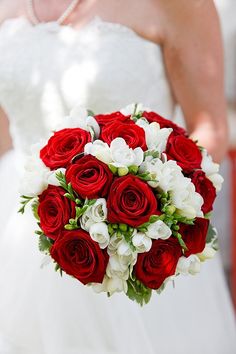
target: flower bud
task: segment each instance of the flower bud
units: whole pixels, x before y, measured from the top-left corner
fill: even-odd
[[[121,177],[127,175],[129,171],[127,167],[121,167],[119,168],[118,169],[118,175]]]

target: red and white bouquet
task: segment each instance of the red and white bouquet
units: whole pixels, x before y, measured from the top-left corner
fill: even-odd
[[[56,264],[56,269],[71,275],[85,285],[91,285],[96,292],[105,292],[109,295],[122,291],[131,299],[141,304],[149,302],[153,289],[160,293],[168,282],[180,274],[197,274],[200,270],[201,262],[213,256],[217,248],[217,238],[215,230],[209,223],[209,218],[217,192],[220,190],[223,179],[218,173],[220,167],[213,162],[206,150],[200,147],[188,137],[185,130],[154,112],[144,108],[141,104],[133,104],[119,111],[108,114],[95,114],[77,106],[45,143],[32,146],[32,153],[26,164],[26,172],[21,184],[22,196],[22,214],[29,201],[40,229],[35,232],[39,238],[39,249],[49,255]]]

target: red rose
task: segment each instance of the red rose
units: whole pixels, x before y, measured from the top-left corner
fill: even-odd
[[[112,223],[124,223],[134,227],[136,227],[148,221],[151,215],[159,214],[157,208],[158,204],[154,194],[151,188],[144,182],[137,177],[132,175],[127,175],[116,179],[111,186],[110,191],[107,202],[108,216],[108,221]]]
[[[206,238],[208,230],[209,225],[209,221],[208,219],[200,218],[196,218],[194,224],[195,225],[179,224],[180,228],[179,232],[182,236],[183,240],[187,246],[188,250],[185,251],[184,255],[187,257],[193,254],[201,253],[204,250],[206,242]]]
[[[118,111],[110,114],[103,114],[95,115],[94,117],[100,126],[101,127],[107,124],[109,124],[115,122],[129,122],[130,120],[130,115],[128,116],[123,115],[121,112]]]
[[[75,217],[75,203],[63,195],[67,192],[63,188],[55,186],[49,185],[47,189],[39,196],[39,200],[38,213],[40,220],[40,226],[46,236],[50,238],[55,240],[60,234],[64,230],[64,226],[68,223],[69,219]]]
[[[159,239],[157,240],[152,240],[152,246],[149,252],[140,253],[138,256],[137,261],[134,267],[134,271],[136,278],[142,282],[146,287],[153,289],[158,289],[163,283],[166,278],[170,276],[175,274],[175,272],[178,261],[182,254],[182,250],[177,239],[173,237],[168,238],[170,239],[164,240]]]
[[[49,139],[47,145],[41,149],[40,153],[40,157],[48,168],[55,169],[63,167],[67,167],[70,162],[74,156],[84,151],[84,147],[87,143],[91,141],[91,137],[90,133],[82,129],[78,128],[68,128],[70,129],[65,129],[55,132],[53,136]]]
[[[143,112],[142,116],[146,118],[150,123],[155,122],[159,123],[160,124],[160,128],[172,128],[175,135],[187,135],[187,133],[185,129],[179,126],[173,122],[169,120],[162,117],[156,113],[154,112]]]
[[[200,151],[195,142],[188,138],[182,135],[175,135],[172,133],[169,137],[167,143],[166,152],[168,159],[175,160],[179,166],[183,169],[184,172],[192,172],[193,169],[199,169],[201,166],[202,156]]]
[[[87,284],[93,282],[102,283],[105,273],[109,257],[106,250],[101,250],[97,242],[93,241],[88,233],[80,229],[78,230],[68,231],[64,231],[51,248],[50,251],[51,256],[66,273],[73,276],[84,284]]]
[[[204,214],[209,213],[213,208],[213,204],[216,197],[216,190],[213,184],[206,176],[204,172],[200,170],[195,170],[190,176],[192,180],[192,182],[195,186],[197,192],[203,197],[204,203],[201,210],[202,210]]]
[[[82,198],[95,199],[93,198],[105,197],[108,193],[111,184],[113,179],[113,175],[108,166],[91,155],[87,155],[79,159],[67,169],[66,174],[66,179],[67,183],[71,182],[72,187]]]
[[[136,125],[131,119],[129,123],[116,122],[105,126],[104,127],[101,132],[101,138],[102,140],[110,145],[111,141],[118,137],[120,137],[124,139],[129,146],[129,147],[133,149],[137,147],[141,147],[143,150],[147,150],[146,142],[145,137],[145,133],[143,129],[137,125]]]

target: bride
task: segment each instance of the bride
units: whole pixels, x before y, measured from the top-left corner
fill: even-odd
[[[218,19],[212,0],[177,0],[83,0],[79,1],[59,0],[12,1],[0,0],[0,75],[1,135],[0,186],[1,204],[0,221],[2,225],[0,235],[0,354],[19,354],[165,354],[233,354],[236,350],[234,317],[219,257],[203,265],[201,273],[196,277],[178,277],[174,290],[170,285],[162,295],[154,295],[149,305],[141,308],[122,295],[116,294],[109,299],[103,294],[98,295],[66,275],[61,279],[50,264],[41,268],[42,256],[38,251],[34,225],[29,214],[23,217],[17,214],[19,177],[30,145],[46,135],[55,124],[60,122],[73,106],[79,102],[96,112],[114,111],[133,102],[141,102],[167,118],[172,118],[175,102],[179,103],[183,111],[189,133],[210,151],[219,162],[226,151],[226,115],[223,86],[222,52]],[[9,142],[7,117],[15,151],[8,152]]]

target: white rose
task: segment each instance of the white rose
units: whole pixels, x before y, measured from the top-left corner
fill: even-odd
[[[111,154],[112,160],[112,165],[116,167],[128,167],[132,165],[139,166],[143,161],[144,154],[142,149],[139,147],[133,149],[128,146],[126,142],[123,138],[116,138],[111,142],[110,147]]]
[[[108,231],[108,229],[107,224],[103,222],[98,222],[100,223],[95,223],[91,225],[89,229],[89,233],[91,237],[94,241],[98,242],[101,249],[105,249],[108,246],[110,238]]]
[[[137,232],[132,238],[132,242],[136,249],[138,253],[148,252],[151,248],[152,244],[152,240],[143,233],[139,232]]]
[[[87,209],[80,219],[80,222],[81,228],[85,230],[85,231],[89,231],[89,228],[95,223],[99,223],[107,220],[107,211],[106,200],[103,198],[98,198],[94,204]]]
[[[156,150],[160,153],[162,153],[166,148],[167,141],[170,134],[171,134],[172,130],[171,128],[163,128],[161,129],[159,124],[156,122],[149,123],[144,119],[140,119],[135,123],[139,126],[144,129],[145,133],[145,137],[147,146],[149,150]]]
[[[194,275],[200,272],[201,267],[201,263],[199,259],[196,255],[191,255],[187,258],[183,256],[179,259],[176,269],[176,273],[178,274],[179,273],[185,275],[189,274]]]
[[[84,151],[85,155],[90,154],[94,156],[99,160],[107,164],[111,163],[112,161],[110,148],[109,148],[108,144],[100,140],[96,140],[92,143],[87,143],[84,148]]]
[[[147,237],[154,239],[163,239],[163,240],[167,239],[171,236],[172,232],[170,228],[162,221],[160,220],[155,221],[157,222],[152,223],[148,226],[148,230],[145,232]]]

